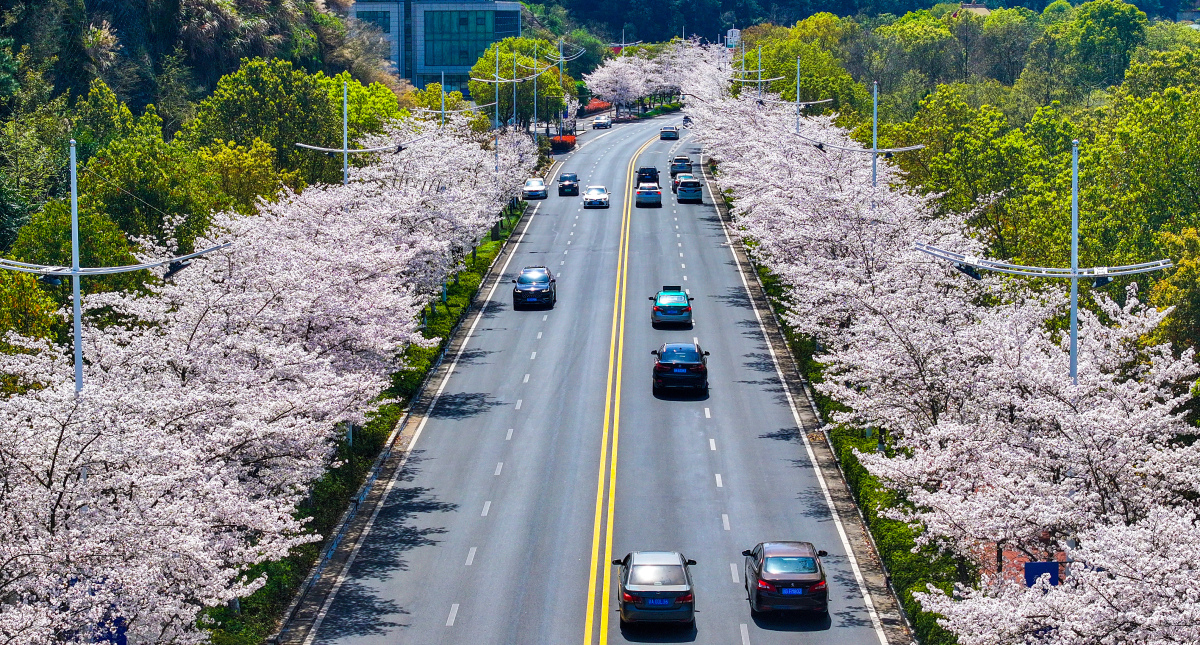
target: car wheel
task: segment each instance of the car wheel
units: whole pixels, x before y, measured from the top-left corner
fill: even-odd
[[[627,621],[622,617],[620,617],[619,620],[619,626],[622,630],[627,629],[630,627],[630,623]]]

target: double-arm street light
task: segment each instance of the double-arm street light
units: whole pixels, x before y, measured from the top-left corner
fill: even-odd
[[[952,263],[956,269],[976,280],[983,278],[977,270],[981,269],[1014,275],[1038,278],[1065,278],[1070,280],[1070,373],[1073,383],[1078,384],[1078,280],[1090,279],[1094,288],[1102,287],[1112,281],[1113,276],[1130,275],[1156,271],[1172,267],[1173,263],[1167,259],[1122,266],[1079,268],[1078,263],[1078,161],[1079,141],[1075,140],[1072,147],[1071,258],[1071,268],[1026,266],[968,256],[921,243],[916,244],[916,249],[932,256]]]
[[[349,173],[348,166],[348,159],[350,154],[371,153],[389,151],[396,153],[403,151],[405,145],[416,141],[423,137],[387,146],[364,149],[349,149],[348,144],[348,84],[344,81],[343,88],[343,146],[339,148],[328,148],[302,143],[294,143],[298,147],[325,153],[330,155],[341,153],[343,158],[343,185],[348,184]],[[444,99],[443,101],[443,113],[444,111]]]
[[[0,258],[0,268],[43,276],[42,280],[54,285],[61,284],[61,278],[70,276],[72,281],[73,301],[73,328],[75,392],[80,393],[83,388],[83,371],[80,279],[84,276],[95,276],[137,271],[168,265],[164,279],[169,278],[188,266],[191,259],[230,246],[230,242],[196,252],[163,260],[125,266],[85,268],[80,267],[77,187],[76,142],[72,139],[70,143],[71,234],[71,268],[26,263]]]

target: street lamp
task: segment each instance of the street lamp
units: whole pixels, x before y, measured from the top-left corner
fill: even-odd
[[[325,153],[330,155],[341,153],[343,157],[343,184],[348,185],[348,158],[350,154],[370,153],[388,151],[398,153],[402,151],[405,145],[419,139],[403,142],[399,144],[367,149],[348,149],[348,118],[347,83],[343,83],[343,148],[327,148],[301,143],[294,143],[298,147]]]
[[[1172,267],[1173,263],[1166,259],[1124,266],[1078,268],[1078,159],[1079,141],[1074,139],[1072,150],[1072,190],[1071,219],[1072,231],[1070,268],[1026,266],[963,255],[921,243],[916,243],[916,249],[932,256],[952,263],[956,269],[977,280],[981,279],[978,268],[1013,275],[1041,278],[1066,278],[1070,280],[1070,375],[1074,384],[1078,385],[1078,279],[1091,279],[1094,288],[1099,288],[1111,282],[1113,276],[1138,274],[1161,270]]]
[[[230,246],[230,242],[189,254],[163,260],[131,265],[112,267],[81,268],[79,257],[78,204],[77,191],[76,143],[72,138],[70,142],[71,231],[72,259],[71,268],[26,263],[0,258],[0,268],[42,276],[43,280],[51,284],[60,284],[63,277],[70,276],[72,281],[73,299],[73,329],[75,390],[77,394],[83,390],[83,370],[80,277],[104,275],[136,271],[167,265],[169,269],[163,278],[169,278],[188,266],[190,259]]]
[[[888,148],[879,148],[877,138],[878,104],[878,84],[876,80],[874,87],[872,133],[872,148],[868,149],[845,147],[818,141],[796,133],[799,137],[813,144],[819,150],[831,149],[849,152],[868,153],[872,155],[872,187],[877,187],[877,158],[879,154],[883,154],[885,159],[891,159],[895,153],[911,151],[925,148],[924,143],[911,146]]]

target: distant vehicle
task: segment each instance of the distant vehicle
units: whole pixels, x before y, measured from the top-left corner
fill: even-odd
[[[559,178],[558,196],[571,195],[579,196],[579,185],[578,178],[576,173],[562,173]]]
[[[662,207],[661,189],[657,183],[642,183],[637,186],[635,198],[635,206],[641,207],[648,206]]]
[[[594,118],[592,124],[592,129],[610,129],[612,126],[612,121],[610,117],[606,115],[601,115]]]
[[[679,182],[676,192],[676,200],[681,203],[691,201],[699,203],[703,202],[703,195],[702,182],[692,176],[680,175],[686,178]]]
[[[805,610],[826,613],[828,609],[828,592],[825,573],[820,558],[827,555],[826,551],[816,549],[810,542],[766,542],[742,552],[745,557],[744,578],[752,616],[767,611]]]
[[[546,305],[553,307],[556,302],[556,281],[549,269],[544,266],[528,266],[523,268],[518,277],[512,280],[515,285],[513,289],[513,304],[514,310],[531,305]]]
[[[659,170],[655,167],[639,167],[637,172],[636,184],[648,183],[659,184]]]
[[[523,198],[526,200],[535,199],[544,199],[548,198],[548,192],[544,180],[540,178],[531,178],[526,181],[522,191]]]
[[[585,191],[582,199],[584,209],[593,207],[602,208],[609,208],[610,204],[610,197],[608,192],[604,186],[589,186]]]
[[[619,567],[616,593],[620,596],[620,623],[622,627],[637,622],[668,622],[681,623],[694,627],[695,615],[695,603],[694,588],[689,568],[697,563],[676,552],[654,551],[640,551],[627,554],[623,559],[616,559],[611,562]]]
[[[692,120],[690,116],[685,115],[682,120],[682,125],[685,127],[690,127],[692,124]]]
[[[656,358],[653,368],[652,379],[652,393],[658,395],[666,388],[684,388],[697,390],[706,394],[709,385],[707,377],[707,357],[710,353],[702,350],[697,343],[668,343],[651,352]]]
[[[648,298],[654,302],[651,314],[651,322],[653,328],[663,324],[678,324],[691,326],[693,322],[691,301],[694,299],[686,293],[680,285],[664,285],[660,291],[654,296]]]
[[[692,169],[692,162],[690,157],[681,155],[673,158],[670,164],[670,174],[673,176],[679,173],[691,173]]]
[[[661,127],[660,131],[660,140],[675,140],[679,139],[679,131],[677,127],[678,126],[669,125]]]

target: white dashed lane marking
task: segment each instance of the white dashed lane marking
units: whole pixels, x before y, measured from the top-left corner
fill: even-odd
[[[503,466],[503,462],[498,462],[494,474],[494,476],[499,476],[501,473]]]
[[[528,383],[530,378],[530,374],[525,374],[523,379],[523,383]]]
[[[737,567],[735,563],[730,563],[731,576],[732,580],[735,584],[739,582],[738,575]]]
[[[511,440],[513,433],[514,429],[510,427],[507,431],[506,437],[506,441]]]
[[[716,451],[715,439],[710,438],[709,440],[710,450],[715,451]]]
[[[711,415],[710,408],[705,407],[707,408],[704,408],[705,418],[711,418]]]
[[[523,400],[519,399],[518,399],[516,403],[515,407],[516,411],[521,409]]]
[[[722,523],[724,531],[729,531],[730,529],[729,519],[727,514],[722,514]]]
[[[481,517],[486,517],[490,509],[491,501],[485,501],[481,515]]]
[[[465,562],[465,566],[471,566],[475,557],[477,551],[477,547],[471,547],[468,554]]]
[[[715,473],[716,486],[719,488],[723,488],[723,483],[721,475],[718,472],[716,475]]]
[[[456,603],[452,605],[448,618],[447,617],[446,626],[449,627],[454,625],[455,619],[459,609],[459,604]]]

